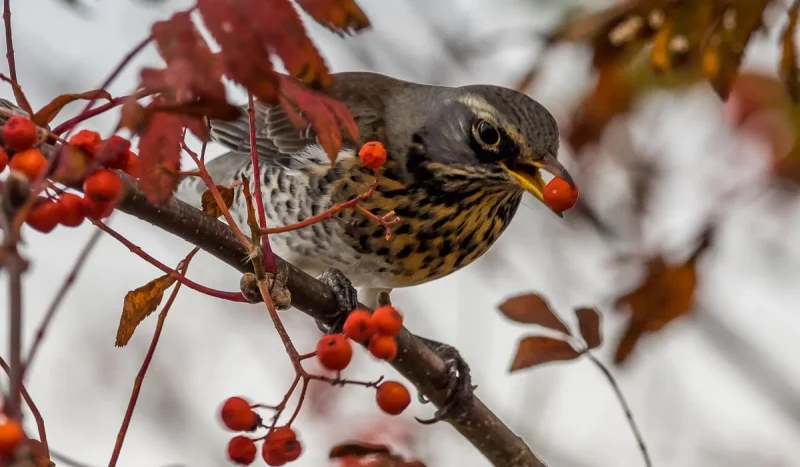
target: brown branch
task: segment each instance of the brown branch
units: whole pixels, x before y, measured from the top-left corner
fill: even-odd
[[[27,391],[23,384],[20,387],[20,392],[36,422],[40,442],[50,457],[49,445],[48,444],[44,421],[40,412]],[[4,359],[0,356],[0,366],[6,373],[10,375],[10,368]]]
[[[126,193],[120,205],[120,210],[146,221],[201,248],[241,272],[253,272],[251,263],[246,260],[249,252],[244,249],[229,227],[217,219],[185,203],[174,199],[159,207],[151,205],[137,184],[130,177],[122,175]],[[511,431],[477,396],[455,407],[447,421],[454,427],[495,465],[512,467],[519,466],[541,467],[546,466],[515,433]],[[426,397],[439,408],[447,402],[450,376],[441,358],[404,328],[397,336],[399,350],[397,358],[390,363]],[[291,292],[293,306],[317,320],[332,326],[339,310],[332,289],[306,273],[276,256],[278,270],[287,270],[287,286]]]
[[[16,83],[17,81],[17,77],[15,59],[13,46],[11,20],[10,0],[4,0],[4,11],[3,15],[5,31],[5,36],[7,47],[6,57],[8,62],[10,78]]]

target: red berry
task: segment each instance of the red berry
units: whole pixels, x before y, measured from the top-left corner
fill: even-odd
[[[4,458],[11,457],[25,438],[25,434],[19,422],[17,421],[3,417],[0,421],[0,458]]]
[[[403,326],[403,318],[396,308],[390,305],[384,305],[376,309],[372,315],[371,319],[375,326],[378,334],[390,336],[393,336],[400,332]]]
[[[227,447],[228,458],[236,464],[245,465],[249,465],[255,460],[257,449],[253,440],[245,436],[238,435],[230,440]]]
[[[99,154],[95,156],[102,161],[103,165],[109,168],[123,170],[127,168],[131,143],[121,136],[115,135],[108,139],[101,141],[98,147]]]
[[[3,172],[8,164],[9,158],[7,153],[4,149],[0,148],[0,172]]]
[[[31,228],[44,233],[48,233],[56,227],[61,220],[61,208],[57,203],[50,200],[45,200],[38,203],[30,209],[26,218],[26,222]]]
[[[272,448],[270,444],[265,442],[262,447],[262,457],[266,464],[273,467],[282,466],[286,464],[287,460],[283,456],[281,452]]]
[[[375,357],[382,360],[391,361],[396,357],[398,349],[396,341],[393,336],[380,335],[376,335],[369,341],[369,352]]]
[[[548,183],[545,189],[543,199],[546,205],[552,210],[558,213],[565,211],[574,206],[577,201],[579,194],[578,188],[570,186],[568,182],[562,178],[556,177]]]
[[[362,309],[356,309],[349,314],[344,324],[343,329],[345,335],[356,342],[362,343],[366,343],[374,336],[377,331],[375,325],[371,319],[371,313]]]
[[[376,170],[385,164],[387,157],[387,153],[382,143],[377,141],[372,141],[364,144],[359,151],[359,158],[364,166],[373,170]]]
[[[221,408],[221,418],[226,427],[233,431],[249,431],[255,429],[260,422],[258,415],[252,409],[248,401],[239,397],[231,397],[224,402]]]
[[[9,163],[9,167],[24,174],[29,180],[34,180],[47,168],[47,160],[39,149],[32,148],[30,149],[24,150],[14,155]]]
[[[84,200],[79,196],[72,193],[62,193],[58,201],[58,203],[61,209],[61,218],[60,220],[63,225],[70,227],[77,227],[82,223],[85,217],[84,208]]]
[[[262,455],[266,463],[271,466],[283,465],[287,462],[295,461],[302,454],[302,444],[298,441],[295,431],[288,426],[277,428],[266,437],[262,450]]]
[[[136,177],[135,172],[137,164],[138,159],[136,154],[132,151],[128,151],[126,164],[124,170],[127,174]]]
[[[92,158],[93,158],[102,140],[100,134],[94,131],[84,129],[72,136],[68,141],[70,145],[81,149],[87,153]]]
[[[342,334],[333,334],[324,336],[318,341],[317,350],[317,357],[321,365],[329,370],[340,371],[346,368],[350,362],[352,357],[352,348],[349,340]]]
[[[83,211],[86,218],[98,221],[111,215],[115,207],[115,202],[99,202],[87,197],[82,198],[83,206]]]
[[[95,201],[104,203],[116,200],[122,194],[122,183],[118,176],[114,171],[107,169],[100,169],[85,179],[83,185],[85,195]]]
[[[6,146],[17,151],[22,151],[33,147],[37,140],[37,127],[29,118],[22,116],[14,116],[9,118],[3,128],[3,136]]]
[[[385,412],[391,415],[397,415],[401,413],[410,405],[411,399],[410,393],[401,383],[393,381],[386,381],[379,385],[376,392],[376,400],[379,407]]]

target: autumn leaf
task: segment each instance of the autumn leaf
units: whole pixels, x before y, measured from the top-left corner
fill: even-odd
[[[580,308],[575,310],[575,313],[578,320],[580,333],[584,341],[586,342],[588,349],[593,349],[599,347],[602,342],[602,338],[600,330],[600,315],[594,308]]]
[[[66,94],[58,96],[34,114],[30,119],[39,126],[46,126],[51,122],[66,105],[78,100],[86,100],[103,99],[111,101],[112,97],[105,89],[98,89],[82,93],[74,94]]]
[[[142,133],[139,145],[139,157],[135,175],[139,180],[142,188],[148,200],[156,205],[160,205],[169,200],[177,187],[179,177],[182,130],[181,117],[165,113],[155,113]]]
[[[800,101],[800,81],[798,74],[797,48],[794,40],[797,31],[798,17],[798,13],[800,9],[800,0],[795,0],[789,11],[789,21],[781,37],[782,51],[782,55],[780,65],[780,73],[790,97],[796,102]]]
[[[144,107],[139,103],[135,97],[131,96],[123,103],[120,113],[120,119],[117,125],[117,129],[129,129],[132,133],[137,134],[146,126],[147,122],[148,114]]]
[[[293,79],[282,75],[280,79],[280,103],[294,124],[301,130],[305,130],[304,125],[297,125],[303,121],[297,110],[307,117],[312,129],[316,132],[320,144],[332,162],[336,159],[342,145],[342,130],[351,141],[358,141],[359,135],[357,126],[348,108],[340,102],[322,93],[314,91],[304,87]]]
[[[351,34],[369,27],[370,23],[366,15],[356,3],[354,0],[296,0],[296,3],[316,21],[334,32],[342,34]]]
[[[569,134],[569,138],[571,145],[577,152],[587,144],[596,140],[602,133],[605,127],[614,117],[628,111],[633,100],[633,93],[628,79],[621,64],[612,62],[599,69],[598,79],[593,90],[584,100],[573,118],[573,124]]]
[[[535,324],[570,335],[569,331],[567,327],[550,307],[547,301],[539,295],[535,294],[525,294],[508,299],[499,306],[500,311],[508,318],[518,323],[531,324]]]
[[[569,343],[562,340],[543,336],[530,336],[521,340],[518,346],[517,352],[511,365],[510,372],[550,362],[572,360],[580,356],[580,352],[574,349]]]
[[[133,335],[138,325],[148,316],[155,311],[162,300],[164,292],[175,283],[175,279],[169,275],[165,275],[151,281],[145,285],[127,293],[124,300],[123,310],[118,328],[115,347],[124,347]]]
[[[29,102],[20,84],[14,81],[2,74],[0,74],[0,79],[6,82],[11,86],[16,100],[20,108],[25,111],[28,115],[32,115],[33,113],[32,107]]]
[[[391,450],[386,445],[369,443],[365,442],[352,441],[352,442],[341,443],[332,447],[329,453],[329,459],[334,459],[349,456],[354,456],[361,457],[369,455],[391,455]]]
[[[217,203],[211,191],[207,189],[201,196],[201,203],[203,211],[214,217],[218,217],[222,215],[223,211]],[[215,185],[220,194],[228,210],[231,206],[234,198],[234,189],[232,188],[220,185]]]
[[[83,180],[86,175],[86,171],[89,166],[89,160],[84,152],[80,149],[74,146],[67,144],[62,144],[58,146],[59,155],[56,161],[56,168],[50,178],[55,181],[68,185]]]

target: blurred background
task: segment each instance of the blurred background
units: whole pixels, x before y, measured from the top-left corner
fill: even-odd
[[[598,138],[577,151],[564,139],[560,157],[582,187],[582,206],[560,220],[532,198],[526,198],[510,228],[484,257],[466,269],[433,283],[392,293],[411,331],[457,346],[472,368],[478,396],[552,467],[639,467],[644,462],[613,392],[599,371],[587,361],[556,363],[508,374],[518,340],[536,329],[508,322],[496,309],[507,298],[523,292],[540,292],[571,327],[574,306],[596,306],[603,316],[604,344],[595,354],[613,368],[657,467],[800,466],[800,305],[800,216],[795,182],[773,176],[776,141],[771,119],[754,117],[745,125],[740,99],[723,104],[708,84],[659,87],[638,95],[627,113],[609,121]],[[359,0],[374,25],[372,31],[344,40],[311,23],[308,28],[333,71],[370,70],[418,82],[452,85],[483,83],[514,87],[537,70],[525,91],[544,104],[556,117],[566,135],[578,108],[597,83],[588,43],[547,44],[544,39],[577,7],[605,8],[615,2],[559,0]],[[169,315],[117,465],[126,467],[223,466],[229,434],[216,419],[219,403],[237,394],[271,405],[281,398],[294,374],[280,342],[262,307],[218,302],[184,289]],[[156,323],[154,316],[142,323],[127,348],[113,348],[124,293],[161,274],[112,239],[103,237],[59,311],[26,384],[44,417],[51,448],[89,466],[107,465],[133,383]],[[18,76],[35,109],[56,95],[95,88],[129,49],[147,34],[152,23],[192,4],[188,1],[94,1],[25,0],[11,1]],[[428,417],[434,408],[416,403],[400,417],[386,417],[375,406],[372,392],[356,387],[334,388],[315,385],[296,424],[306,451],[295,466],[326,466],[329,447],[352,438],[387,444],[432,466],[485,466],[489,463],[448,425],[418,426],[412,416]],[[711,221],[716,226],[711,245],[697,262],[698,284],[691,312],[643,338],[623,365],[611,365],[617,344],[627,325],[628,314],[616,311],[615,300],[643,282],[647,258],[662,254],[669,265],[684,262]],[[85,225],[44,235],[28,231],[25,252],[32,261],[25,284],[25,340],[29,344],[45,309],[94,227]],[[189,244],[124,214],[115,213],[110,224],[166,264],[175,265],[191,248]],[[787,19],[783,8],[764,16],[770,32],[756,35],[744,58],[744,71],[776,75],[780,58],[780,33]],[[237,290],[239,274],[201,252],[188,269],[191,279],[218,289]],[[291,311],[283,314],[295,343],[310,352],[319,334],[307,316]],[[108,89],[113,96],[127,94],[135,87],[140,66],[161,63],[152,46]],[[367,380],[400,377],[359,350],[347,376]],[[105,135],[117,121],[114,113],[88,122]],[[231,95],[241,103],[246,95],[232,86]],[[1,333],[0,350],[9,348],[5,331]],[[640,203],[643,173],[648,197]],[[7,323],[7,309],[0,307],[0,323]],[[214,145],[208,157],[223,151]],[[12,98],[6,85],[1,95]]]

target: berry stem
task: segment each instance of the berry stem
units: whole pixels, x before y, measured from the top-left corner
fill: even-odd
[[[143,382],[158,343],[168,313],[181,287],[182,283],[178,282],[173,289],[167,301],[159,314],[157,324],[149,347],[135,380],[128,405],[121,425],[109,463],[109,467],[116,466],[121,450],[138,398]],[[179,264],[177,268],[181,275],[185,275],[188,269],[189,264],[195,254],[199,251],[199,247],[195,247]]]
[[[49,456],[49,448],[44,421],[38,408],[33,401],[30,395],[22,383],[20,386],[20,393],[36,422],[39,439]],[[10,368],[6,361],[0,356],[0,366],[6,373],[10,375]]]

